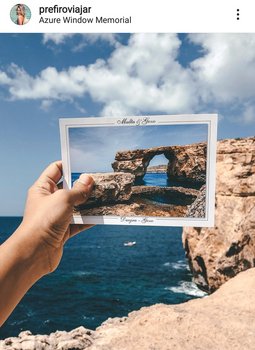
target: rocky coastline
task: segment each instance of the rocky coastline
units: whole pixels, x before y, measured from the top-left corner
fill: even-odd
[[[255,303],[255,268],[241,273],[223,285],[218,291],[207,297],[191,300],[185,303],[177,305],[170,305],[158,304],[148,307],[144,307],[137,311],[133,311],[126,317],[110,319],[106,321],[94,331],[81,327],[75,329],[69,332],[63,331],[58,331],[49,335],[33,335],[28,331],[21,332],[18,337],[10,337],[0,342],[0,350],[82,350],[86,349],[93,350],[146,350],[150,349],[161,350],[193,350],[216,349],[229,350],[238,349],[253,350],[255,341],[254,323]]]
[[[131,312],[127,317],[110,319],[105,322],[94,331],[80,327],[69,332],[63,331],[58,331],[49,335],[32,335],[29,331],[23,332],[17,337],[8,338],[0,342],[0,349],[7,350],[32,350],[37,349],[56,350],[86,349],[93,350],[112,350],[155,349],[159,350],[222,349],[227,350],[238,349],[253,350],[255,341],[254,322],[255,302],[255,152],[255,137],[248,138],[223,140],[218,142],[217,157],[216,221],[215,228],[183,228],[183,244],[195,282],[199,287],[211,294],[201,299],[195,299],[179,305],[168,305],[158,304]],[[198,215],[201,210],[201,199],[204,195],[204,190],[202,186],[195,200],[188,208],[190,215],[194,212]]]
[[[88,201],[76,208],[76,213],[83,215],[105,215],[124,216],[186,217],[190,206],[196,199],[200,192],[196,188],[200,188],[205,183],[206,171],[206,143],[199,143],[190,145],[180,146],[159,147],[144,149],[121,151],[116,153],[115,160],[112,164],[114,172],[104,173],[94,173],[90,175],[94,178],[95,185],[94,189]],[[143,179],[147,171],[156,173],[165,173],[170,183],[173,181],[177,183],[177,186],[143,186]],[[162,153],[168,160],[168,165],[160,165],[155,167],[148,167],[152,158]],[[205,197],[201,197],[200,204],[205,206]],[[196,211],[190,212],[195,218]],[[204,211],[199,211],[200,218]]]
[[[147,173],[167,173],[167,165],[160,165],[156,166],[148,166],[147,169]]]
[[[183,233],[183,243],[195,283],[203,290],[210,293],[214,291],[233,276],[242,271],[255,266],[255,137],[250,138],[222,140],[218,142],[217,149],[216,190],[216,202],[215,225],[213,228],[184,228]]]

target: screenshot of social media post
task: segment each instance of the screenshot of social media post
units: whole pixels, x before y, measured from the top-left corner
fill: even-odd
[[[6,0],[0,12],[0,199],[0,349],[34,350],[43,349],[139,350],[254,349],[255,277],[255,38],[254,16],[255,5],[249,0],[245,3],[205,2],[201,0],[149,3],[144,1],[88,0],[81,2],[38,0],[17,3]]]

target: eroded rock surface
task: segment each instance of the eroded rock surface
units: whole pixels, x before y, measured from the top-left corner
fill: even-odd
[[[81,205],[80,207],[87,207],[94,204],[99,205],[107,203],[113,203],[127,201],[130,199],[132,192],[132,186],[136,177],[132,174],[128,173],[95,173],[90,175],[94,178],[94,189],[90,197],[85,206]]]
[[[148,196],[153,199],[153,195],[160,195],[161,197],[165,196],[167,200],[167,202],[172,204],[187,205],[192,203],[196,199],[199,194],[199,191],[194,189],[181,187],[169,187],[149,186],[133,186],[132,191],[132,195]]]
[[[168,350],[172,349],[179,350],[189,350],[220,349],[229,350],[238,349],[253,350],[255,342],[254,322],[255,306],[255,269],[249,269],[229,281],[213,294],[207,297],[193,300],[177,305],[170,305],[158,304],[132,312],[126,317],[109,319],[94,331],[80,327],[70,332],[57,332],[50,335],[38,335],[34,336],[29,332],[22,332],[18,338],[9,338],[0,342],[0,350],[38,350],[42,349],[47,350],[75,350],[87,349],[92,350]]]
[[[183,242],[193,275],[195,281],[199,287],[207,291],[212,292],[229,279],[238,273],[251,267],[255,266],[255,137],[250,138],[221,140],[217,146],[217,167],[216,190],[216,218],[215,227],[211,228],[184,228],[183,235]]]
[[[112,164],[114,171],[131,173],[135,175],[137,179],[142,178],[145,174],[152,158],[163,153],[168,160],[167,174],[169,178],[174,180],[183,181],[198,182],[205,183],[206,175],[206,143],[198,143],[196,144],[181,146],[157,147],[146,149],[141,149],[116,152],[115,160]]]
[[[24,331],[20,333],[18,337],[10,337],[0,342],[0,350],[65,350],[72,350],[70,349],[80,350],[87,349],[92,344],[94,331],[87,329],[83,327],[79,327],[69,332],[63,331],[58,331],[49,335],[34,335],[29,331]]]
[[[204,218],[206,214],[206,185],[203,185],[200,190],[195,200],[189,207],[187,213],[187,217],[196,218]]]

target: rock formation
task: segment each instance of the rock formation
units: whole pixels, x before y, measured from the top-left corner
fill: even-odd
[[[48,335],[34,335],[29,331],[24,331],[20,333],[18,337],[11,337],[4,340],[0,342],[0,350],[14,350],[57,350],[86,349],[92,344],[93,340],[92,335],[93,337],[94,332],[83,327],[79,327],[69,332],[63,331],[57,331]]]
[[[194,202],[195,198],[196,199],[200,192],[197,190],[188,188],[178,187],[169,187],[149,186],[133,186],[132,189],[132,195],[147,196],[153,199],[153,195],[159,195],[163,196],[167,199],[167,203],[183,205],[188,205]]]
[[[254,322],[255,306],[255,269],[251,269],[240,274],[223,285],[220,289],[210,296],[193,300],[177,305],[169,305],[159,304],[132,312],[126,317],[109,319],[94,331],[80,327],[70,332],[62,332],[58,331],[49,335],[33,335],[29,332],[23,332],[17,337],[8,338],[0,342],[0,350],[37,350],[41,349],[48,350],[81,350],[85,349],[92,350],[146,350],[150,349],[161,350],[189,350],[220,349],[229,350],[238,349],[253,350],[255,342]]]
[[[132,186],[136,177],[132,174],[128,173],[96,173],[94,174],[90,174],[94,180],[94,188],[92,193],[89,199],[86,203],[86,207],[94,204],[99,205],[106,203],[113,203],[127,201],[130,199],[132,192]]]
[[[76,210],[76,212],[80,212],[81,215],[90,215],[88,216],[101,215],[128,216],[159,216],[182,217],[186,216],[187,206],[189,205],[196,199],[200,192],[198,190],[180,187],[139,186],[132,186],[130,185],[134,179],[134,175],[126,173],[108,173],[106,174],[92,174],[95,181],[95,189],[92,193],[92,197],[85,204],[81,204]],[[118,186],[115,184],[122,180],[122,181],[126,180]],[[162,203],[158,202],[158,197],[160,197]],[[120,174],[115,177],[114,174]]]
[[[206,205],[206,185],[203,185],[200,189],[199,193],[198,193],[197,197],[189,207],[187,213],[187,217],[198,218],[205,218],[206,211],[205,213]]]
[[[169,161],[167,169],[167,172],[169,179],[181,181],[185,181],[205,183],[206,175],[206,143],[198,143],[196,144],[181,146],[157,147],[146,149],[141,149],[116,152],[115,161],[111,164],[115,172],[123,172],[135,174],[137,180],[143,178],[146,172],[152,158],[158,155],[163,154]]]
[[[251,267],[255,266],[255,137],[249,138],[218,141],[217,158],[216,199],[216,218],[215,227],[211,228],[184,228],[183,235],[183,242],[192,272],[196,283],[200,288],[209,292],[215,291],[219,286],[238,273]]]

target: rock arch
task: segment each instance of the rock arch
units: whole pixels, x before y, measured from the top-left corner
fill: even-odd
[[[199,143],[195,144],[182,146],[166,146],[143,149],[120,151],[116,153],[115,160],[112,164],[112,166],[115,172],[123,172],[135,174],[136,179],[142,179],[146,173],[150,161],[157,155],[163,154],[168,160],[167,174],[168,178],[173,180],[194,182],[205,183],[206,177],[206,143]]]

